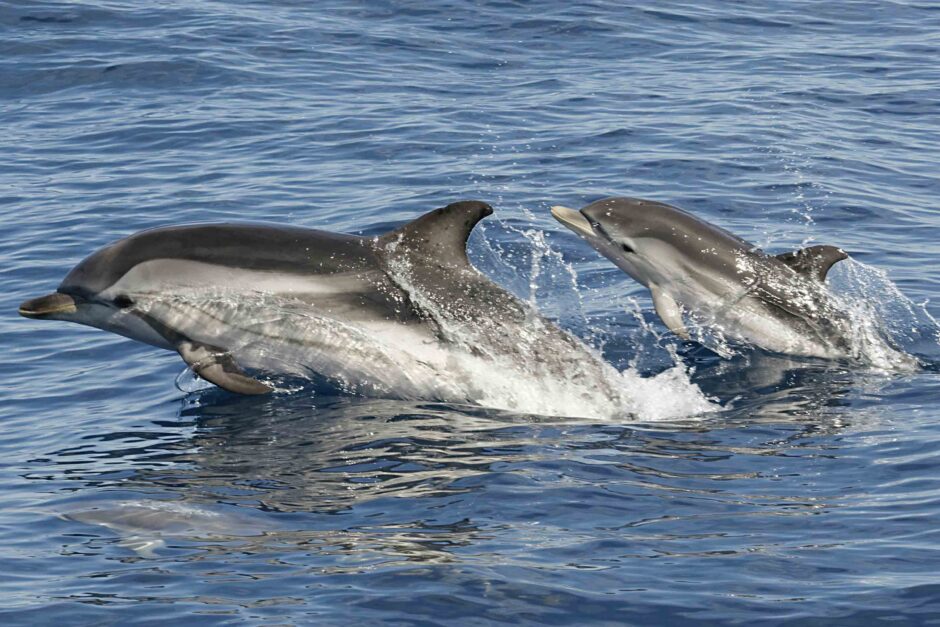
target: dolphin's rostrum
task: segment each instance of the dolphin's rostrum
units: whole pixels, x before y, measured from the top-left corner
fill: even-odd
[[[831,265],[848,257],[842,249],[832,246],[815,246],[775,256],[766,254],[747,242],[676,207],[650,200],[616,197],[596,201],[578,211],[560,206],[552,207],[553,216],[576,233],[650,291],[657,314],[671,331],[683,338],[690,338],[683,315],[692,315],[705,325],[717,327],[723,334],[780,353],[831,358],[854,357],[849,319],[836,307],[824,281]]]

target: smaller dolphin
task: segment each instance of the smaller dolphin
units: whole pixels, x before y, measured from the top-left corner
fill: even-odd
[[[682,339],[690,338],[682,314],[694,314],[703,324],[717,328],[723,334],[778,353],[828,358],[854,358],[850,321],[835,304],[824,281],[832,264],[849,257],[840,247],[819,245],[774,256],[766,254],[749,243],[678,208],[659,202],[633,198],[614,197],[596,201],[578,211],[560,206],[551,207],[553,217],[582,237],[606,257],[649,290],[657,313],[666,326]]]

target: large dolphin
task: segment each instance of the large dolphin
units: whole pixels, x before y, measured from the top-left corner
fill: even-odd
[[[848,257],[841,248],[819,245],[773,256],[726,231],[668,204],[643,199],[615,197],[595,201],[578,211],[560,206],[552,207],[553,216],[583,238],[624,271],[650,290],[657,314],[671,331],[682,338],[690,338],[683,315],[692,315],[705,325],[715,327],[723,334],[778,353],[829,358],[858,358],[853,344],[849,319],[835,304],[824,280],[831,265]]]
[[[513,409],[528,406],[516,396],[525,393],[525,378],[547,382],[570,399],[569,412],[590,397],[597,405],[617,399],[616,371],[577,339],[543,319],[528,305],[487,279],[467,259],[466,242],[472,228],[493,209],[481,201],[460,201],[435,210],[380,237],[362,237],[294,227],[251,224],[209,224],[158,228],[137,233],[95,252],[72,269],[54,293],[22,303],[19,313],[30,318],[64,320],[93,326],[178,353],[199,376],[227,390],[244,394],[263,394],[273,389],[263,373],[312,374],[327,378],[348,391],[369,396],[475,402]]]

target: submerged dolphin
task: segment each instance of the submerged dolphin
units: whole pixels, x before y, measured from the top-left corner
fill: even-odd
[[[81,510],[57,514],[62,519],[94,526],[102,526],[118,534],[120,538],[119,545],[134,551],[142,558],[158,558],[157,549],[164,548],[168,539],[187,540],[240,541],[248,543],[261,538],[272,531],[269,524],[262,525],[248,516],[234,513],[229,509],[216,511],[200,504],[166,500],[149,499],[122,502],[113,504],[103,503]]]
[[[245,394],[267,393],[273,387],[247,371],[324,376],[348,391],[365,395],[481,403],[496,407],[532,409],[521,398],[524,377],[563,388],[574,408],[587,397],[616,399],[615,370],[574,337],[544,320],[530,307],[486,278],[470,264],[466,254],[467,237],[479,220],[493,212],[484,202],[462,201],[434,211],[380,237],[362,237],[294,227],[251,224],[214,224],[166,227],[141,232],[99,250],[77,265],[52,294],[24,302],[18,312],[29,318],[65,320],[93,326],[178,353],[199,376],[227,390]]]
[[[690,338],[682,314],[690,314],[727,335],[778,353],[829,358],[855,357],[849,320],[834,303],[824,281],[831,265],[848,257],[844,251],[834,246],[815,246],[775,256],[767,255],[747,242],[680,209],[660,202],[631,198],[607,198],[590,204],[578,211],[560,206],[552,207],[552,215],[576,233],[650,291],[657,314],[671,331],[682,338]]]

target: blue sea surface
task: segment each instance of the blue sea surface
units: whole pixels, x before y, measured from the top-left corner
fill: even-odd
[[[931,2],[770,0],[766,2],[455,2],[0,0],[0,343],[0,623],[5,625],[252,624],[806,624],[811,625],[940,624],[940,350],[935,299],[940,286],[940,7]],[[257,399],[213,389],[184,393],[173,384],[184,366],[177,355],[79,325],[20,318],[18,303],[52,291],[75,263],[105,244],[144,228],[184,222],[260,220],[353,233],[377,234],[458,199],[484,199],[497,209],[470,238],[470,258],[485,273],[600,350],[614,364],[658,383],[630,388],[649,405],[680,403],[664,420],[636,415],[593,420],[436,403],[362,398],[319,387]],[[833,270],[830,281],[864,309],[868,321],[923,364],[912,372],[777,356],[744,348],[726,357],[665,333],[643,288],[550,217],[551,205],[577,207],[611,194],[668,201],[776,253],[810,243],[837,244],[853,256]],[[718,412],[682,411],[677,385],[714,398]],[[661,379],[677,362],[688,382]]]

